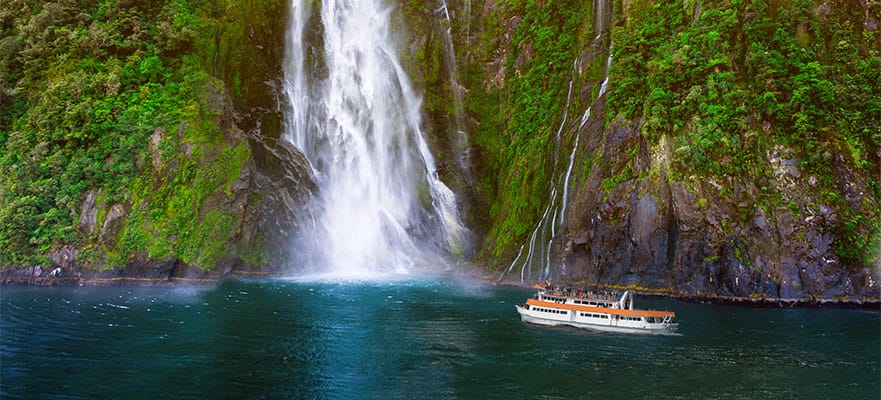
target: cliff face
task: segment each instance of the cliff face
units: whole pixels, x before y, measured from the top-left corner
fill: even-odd
[[[881,204],[879,145],[878,69],[881,46],[878,5],[855,2],[773,2],[768,5],[731,1],[675,2],[667,4],[633,1],[556,4],[488,1],[480,4],[452,2],[450,7],[461,21],[454,42],[466,44],[457,53],[466,88],[478,189],[478,208],[490,211],[474,222],[487,236],[480,259],[507,279],[568,279],[608,285],[632,286],[693,295],[724,295],[759,298],[877,298],[879,294],[879,211]],[[599,89],[607,72],[607,93]],[[568,198],[559,200],[563,188],[568,189]]]
[[[839,215],[827,204],[800,215],[786,206],[768,207],[760,196],[762,189],[748,177],[705,178],[691,183],[673,180],[664,173],[652,176],[652,154],[639,132],[641,126],[612,123],[593,144],[602,149],[601,154],[573,204],[566,235],[562,240],[561,268],[558,277],[615,285],[631,285],[693,295],[711,296],[716,295],[767,298],[831,298],[876,297],[878,292],[877,276],[873,267],[847,263],[834,249]],[[641,174],[646,178],[630,178],[606,191],[602,187],[604,179],[629,165],[635,167],[637,176]],[[780,191],[792,184],[791,177],[781,176],[779,181],[763,183]],[[610,149],[635,147],[636,160]]]
[[[881,33],[877,30],[878,6],[833,3],[757,4],[698,2],[661,7],[632,2],[623,4],[612,35],[619,67],[612,67],[605,128],[601,136],[601,161],[586,178],[585,187],[606,190],[583,190],[575,200],[562,257],[573,264],[569,273],[591,281],[667,288],[691,294],[710,294],[778,298],[878,298],[879,248],[879,125],[878,87],[869,82],[876,79]],[[660,22],[665,28],[650,35]],[[611,179],[621,183],[604,185]]]
[[[0,200],[0,267],[44,266],[24,270],[24,275],[62,277],[74,275],[164,278],[216,276],[238,271],[282,271],[289,256],[285,242],[295,230],[305,208],[307,192],[315,190],[308,163],[297,150],[279,140],[282,123],[272,83],[279,80],[285,20],[277,15],[288,6],[285,2],[262,1],[245,4],[167,2],[147,4],[95,0],[34,2],[6,2],[0,15],[2,26],[2,114]]]
[[[443,180],[455,190],[468,223],[481,237],[477,262],[505,280],[563,279],[701,295],[784,298],[878,298],[881,242],[881,86],[881,6],[867,2],[617,1],[416,1],[397,2],[395,29],[401,33],[408,71],[424,95],[425,129]],[[115,0],[52,1],[35,4],[11,0],[0,11],[0,148],[0,267],[31,267],[24,273],[41,277],[104,269],[101,276],[200,277],[242,272],[276,273],[296,258],[288,249],[315,186],[306,159],[280,138],[283,123],[278,104],[287,4],[281,1],[132,4]]]

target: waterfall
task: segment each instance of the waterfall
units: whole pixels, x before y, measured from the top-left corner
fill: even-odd
[[[607,90],[609,77],[609,71],[611,67],[612,58],[611,45],[610,47],[608,55],[604,72],[604,79],[601,84],[600,89],[597,95],[597,99],[601,98],[605,94]],[[584,128],[588,121],[590,117],[591,113],[591,108],[590,105],[582,116],[579,128]]]
[[[447,2],[446,0],[441,0],[440,5],[434,12],[442,16],[441,23],[443,30],[444,60],[449,76],[450,89],[453,96],[452,102],[453,106],[453,128],[451,132],[451,141],[454,154],[458,155],[459,168],[466,174],[466,178],[471,185],[471,177],[469,173],[471,168],[469,140],[464,121],[464,89],[459,80],[455,49],[452,38],[452,22]],[[470,3],[468,3],[466,11],[470,14]]]
[[[611,16],[610,8],[611,6],[609,0],[593,0],[592,5],[592,9],[594,13],[592,28],[596,34],[596,38],[599,39],[603,33],[607,32],[609,20]]]
[[[578,74],[577,59],[573,66],[573,78],[570,82],[561,122],[555,136],[554,169],[551,175],[556,178],[550,183],[549,200],[542,217],[532,232],[527,243],[521,246],[513,262],[499,278],[500,280],[520,265],[520,282],[533,278],[542,279],[552,278],[551,259],[553,248],[553,240],[562,227],[567,209],[570,181],[579,145],[579,136],[577,132],[574,136],[574,143],[569,154],[567,166],[563,174],[558,174],[556,170],[559,163],[561,143],[561,133],[566,125],[573,87],[574,76]],[[597,35],[591,45],[597,48],[602,45],[603,35],[608,32],[611,15],[611,5],[609,0],[594,0],[592,10],[592,26]],[[604,76],[595,100],[602,98],[607,91],[612,55],[610,46],[605,66]],[[580,119],[577,131],[584,129],[591,115],[591,109],[589,105]],[[542,261],[544,268],[533,273],[533,264],[537,261]],[[562,192],[558,191],[558,186],[562,186]]]
[[[311,199],[315,230],[301,234],[303,260],[312,265],[300,266],[305,270],[346,276],[390,272],[409,272],[413,267],[439,263],[446,255],[463,251],[467,233],[459,218],[454,194],[438,177],[434,160],[421,131],[421,98],[414,90],[400,63],[396,41],[389,29],[392,9],[380,0],[292,0],[284,60],[285,138],[304,153],[314,170],[319,190]],[[309,5],[320,7],[317,13]]]
[[[561,209],[561,202],[565,205],[565,195],[561,201],[557,188],[557,182],[552,180],[550,190],[549,201],[538,224],[533,230],[529,238],[526,256],[521,267],[520,281],[524,282],[526,278],[531,277],[534,260],[539,257],[545,268],[539,271],[539,277],[548,277],[550,273],[551,256],[553,240],[562,222],[562,215],[565,211],[565,207]],[[555,134],[554,161],[554,170],[551,176],[556,176],[556,167],[558,163],[562,132],[566,125],[568,118],[568,114],[574,82],[574,78],[569,81],[567,96],[560,125]],[[524,249],[522,245],[517,256],[507,270],[510,272],[518,263]],[[571,170],[571,160],[574,160],[574,156],[570,156],[570,165],[567,169],[565,181],[567,181]],[[577,60],[573,65],[573,76],[576,72]],[[564,185],[564,192],[568,192],[568,181]]]

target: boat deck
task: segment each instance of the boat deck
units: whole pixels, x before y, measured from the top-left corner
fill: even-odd
[[[665,311],[634,309],[632,292],[626,291],[618,297],[616,293],[595,294],[589,291],[577,290],[550,290],[546,286],[536,285],[537,293],[516,308],[523,321],[542,325],[566,325],[603,331],[635,333],[662,333],[675,331],[678,324],[672,323],[675,313],[671,311]]]

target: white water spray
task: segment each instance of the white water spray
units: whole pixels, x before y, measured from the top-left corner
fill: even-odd
[[[462,250],[467,232],[459,220],[454,194],[438,179],[435,163],[421,132],[421,100],[401,67],[394,38],[389,30],[391,9],[380,0],[325,0],[315,16],[308,0],[292,0],[286,46],[284,90],[289,108],[285,110],[285,137],[305,154],[315,171],[319,192],[313,199],[316,227],[305,250],[316,265],[306,266],[311,272],[322,271],[345,276],[379,272],[408,272],[413,266],[437,263],[444,255]]]

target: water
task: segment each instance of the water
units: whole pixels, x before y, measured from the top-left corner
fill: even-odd
[[[878,312],[846,309],[763,309],[687,303],[655,299],[637,299],[638,307],[675,310],[680,324],[680,336],[638,336],[597,334],[571,328],[546,328],[522,324],[513,306],[531,293],[525,289],[467,284],[440,277],[393,281],[351,282],[266,281],[225,283],[210,289],[112,288],[3,288],[0,327],[0,395],[3,399],[186,398],[302,398],[335,399],[388,398],[731,399],[827,399],[832,398],[877,399],[881,394],[881,328]]]
[[[319,267],[342,276],[380,271],[406,272],[417,266],[436,263],[442,258],[466,255],[467,231],[460,221],[453,192],[439,179],[435,162],[422,133],[421,99],[401,66],[397,38],[391,33],[393,7],[380,0],[330,0],[317,3],[306,0],[292,0],[284,61],[285,137],[303,152],[314,169],[319,189],[313,198],[314,225],[296,241],[304,247],[295,252],[309,256],[313,271]]]

